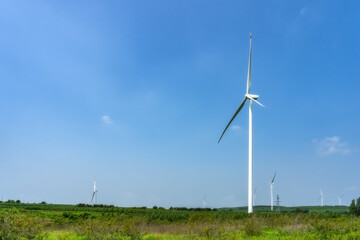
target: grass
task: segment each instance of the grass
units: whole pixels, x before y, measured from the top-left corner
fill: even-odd
[[[283,240],[295,240],[330,239],[353,240],[360,239],[359,233],[350,233],[338,235],[323,235],[313,232],[309,232],[303,233],[299,232],[295,233],[283,233],[272,230],[267,230],[262,235],[254,236],[247,236],[246,234],[239,232],[230,232],[219,237],[211,237],[198,236],[183,234],[176,235],[172,234],[148,234],[144,235],[139,239],[146,240],[192,240],[222,239],[235,240],[239,239],[260,240],[272,240],[276,239]],[[73,233],[61,232],[51,232],[46,239],[51,240],[84,240],[88,238],[77,235]],[[122,236],[115,239],[127,239],[131,240],[132,238],[128,236]]]
[[[347,206],[304,206],[292,207],[280,206],[280,211],[284,213],[289,212],[295,212],[299,209],[303,211],[312,212],[324,213],[328,212],[343,213],[349,213],[349,207]],[[247,207],[230,207],[226,208],[220,208],[217,210],[221,211],[240,212],[246,212],[248,211]],[[254,206],[254,209],[253,207],[254,212],[271,212],[270,210],[270,206],[264,206],[260,205],[258,206]],[[275,205],[274,207],[274,211],[276,211],[277,207]]]
[[[48,231],[45,238],[48,240],[86,240],[86,237],[84,236],[80,236],[73,232],[66,231],[62,230],[64,231]]]
[[[194,209],[190,211],[182,208],[177,210],[134,208],[100,207],[93,208],[89,207],[81,208],[69,205],[48,206],[44,204],[33,204],[29,206],[24,204],[0,206],[0,239],[39,239],[61,240],[124,239],[171,239],[286,239],[360,239],[360,218],[349,215],[347,207],[312,207],[284,208],[282,213],[262,211],[259,210],[268,208],[268,206],[255,206],[255,214],[246,214],[246,208],[225,208],[218,211],[201,211]]]

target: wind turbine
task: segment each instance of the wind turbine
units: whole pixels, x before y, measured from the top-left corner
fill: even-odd
[[[321,206],[324,206],[324,197],[322,192],[320,188],[320,198],[319,198],[321,202]]]
[[[98,189],[96,187],[96,179],[94,176],[94,188],[91,201],[93,204],[94,205],[96,204],[97,200],[97,195]]]
[[[253,192],[253,206],[255,206],[256,195],[254,194],[256,194],[257,186],[256,186]]]
[[[206,208],[206,193],[203,200],[203,208]]]
[[[273,211],[273,201],[274,203],[273,196],[273,186],[274,182],[277,172],[275,172],[274,176],[271,182],[272,183],[268,183],[270,184],[270,188],[271,200],[271,211]]]
[[[340,195],[342,196],[338,196],[339,204],[340,207],[342,204],[342,197],[345,195]]]
[[[260,97],[257,95],[250,94],[251,80],[251,45],[252,36],[250,31],[250,40],[249,61],[248,67],[247,82],[247,86],[246,93],[244,99],[229,122],[226,127],[221,136],[219,139],[218,143],[220,142],[224,134],[234,119],[241,110],[245,104],[248,99],[249,101],[249,155],[248,176],[248,213],[252,213],[253,211],[253,198],[252,200],[253,194],[253,189],[252,185],[253,176],[252,178],[253,172],[253,157],[252,136],[252,103],[253,101],[260,105],[260,106],[264,107],[264,106],[256,100]]]

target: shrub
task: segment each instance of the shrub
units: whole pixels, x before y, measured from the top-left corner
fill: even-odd
[[[129,219],[122,222],[122,234],[126,235],[131,237],[131,239],[135,239],[140,238],[140,232],[138,228],[136,226],[133,220]]]
[[[253,216],[247,220],[244,226],[244,231],[246,235],[251,236],[261,235],[262,233],[262,224],[259,220],[259,219]]]
[[[18,209],[14,208],[7,212],[6,212],[1,220],[0,231],[0,240],[12,240],[24,238],[25,239],[35,239],[35,238],[39,239],[42,232],[42,227],[39,221],[34,217],[25,213],[21,213]]]

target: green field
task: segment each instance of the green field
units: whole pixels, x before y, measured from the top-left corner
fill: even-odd
[[[125,208],[99,205],[94,207],[87,205],[34,204],[14,203],[0,203],[0,239],[117,239],[259,239],[360,239],[360,218],[348,214],[349,208],[345,206],[326,206],[280,207],[281,212],[269,212],[269,206],[256,206],[254,214],[246,214],[246,207],[213,209],[191,209],[179,208],[167,209]]]
[[[299,210],[303,211],[304,212],[315,212],[322,213],[333,212],[346,214],[349,213],[349,207],[347,206],[306,206],[290,207],[280,206],[280,212],[284,213],[289,212],[299,212]],[[247,207],[235,207],[231,208],[220,208],[217,210],[222,211],[228,211],[243,212],[247,212]],[[254,206],[253,209],[254,212],[270,212],[270,206]],[[277,211],[277,207],[274,207],[274,211]]]

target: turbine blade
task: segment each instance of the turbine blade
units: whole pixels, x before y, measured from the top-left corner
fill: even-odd
[[[91,202],[92,202],[94,198],[95,194],[95,193],[94,191],[92,197]]]
[[[247,81],[247,89],[246,93],[249,93],[251,86],[251,51],[252,47],[251,42],[252,38],[251,33],[250,31],[250,43],[249,58],[248,70]]]
[[[274,182],[277,172],[276,171],[272,180],[271,184]]]
[[[218,143],[220,142],[224,134],[234,119],[243,107],[247,99],[248,98],[244,98],[243,102],[242,102],[237,110],[227,125],[221,136],[218,141]]]

